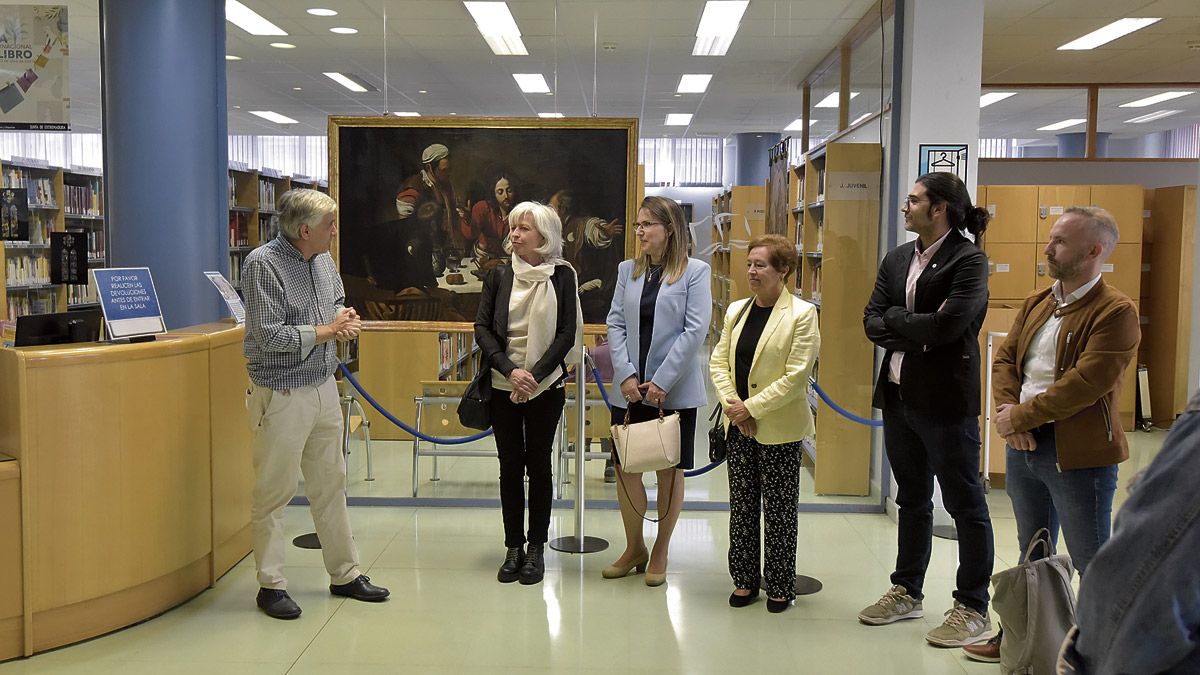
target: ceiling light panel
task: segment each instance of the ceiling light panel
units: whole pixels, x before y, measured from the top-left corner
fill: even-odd
[[[282,29],[237,0],[226,0],[225,7],[225,15],[227,20],[251,35],[271,35],[284,36],[289,34]]]
[[[980,98],[979,107],[983,108],[1016,95],[1018,92],[987,92],[989,93],[982,94]]]
[[[1038,128],[1037,131],[1056,131],[1085,123],[1088,120],[1079,118],[1072,118]]]
[[[803,129],[804,122],[803,118],[797,118],[783,129],[786,131],[795,131]],[[818,122],[819,121],[814,119],[808,122],[809,127]]]
[[[299,122],[294,119],[272,111],[250,111],[251,114],[275,123],[282,124],[295,124]]]
[[[1087,50],[1094,49],[1124,36],[1158,22],[1162,18],[1125,18],[1109,24],[1099,29],[1058,47],[1058,50]]]
[[[360,93],[376,90],[377,89],[356,76],[337,72],[325,72],[324,75],[353,92]]]
[[[418,117],[421,115],[417,112],[405,111],[401,111],[397,112],[393,112],[392,115],[400,117]]]
[[[1160,110],[1155,112],[1130,119],[1125,121],[1127,123],[1139,124],[1146,123],[1168,117],[1183,112],[1182,110]]]
[[[357,34],[358,30],[354,28],[346,27],[334,27],[329,29],[331,33],[348,35],[353,34]]]
[[[668,126],[686,126],[690,124],[693,116],[692,114],[671,113],[666,116],[664,124]]]
[[[677,93],[704,93],[706,90],[712,78],[712,74],[685,74],[681,76],[677,89]]]
[[[464,5],[475,21],[477,28],[488,45],[496,55],[504,56],[513,55],[527,55],[528,52],[521,39],[521,33],[506,3],[502,2],[483,2],[463,1]]]
[[[1193,91],[1169,91],[1140,99],[1127,103],[1121,104],[1120,107],[1146,107],[1167,101],[1190,95],[1196,93]]]
[[[820,108],[838,108],[839,104],[839,91],[834,91],[825,97],[813,107]],[[851,92],[848,98],[852,99],[859,95],[859,92]]]
[[[513,77],[523,93],[548,93],[550,89],[543,75],[539,73],[531,74],[514,74]]]
[[[339,13],[335,10],[324,8],[311,8],[306,11],[309,15],[328,17],[335,16]]]
[[[552,112],[544,112],[542,113],[538,113],[539,118],[550,119],[557,119],[565,117],[562,113]]]
[[[740,21],[748,5],[748,0],[708,0],[696,31],[696,40],[693,50],[693,56],[724,56],[730,47],[739,27]]]

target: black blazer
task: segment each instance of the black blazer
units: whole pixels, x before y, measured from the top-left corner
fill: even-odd
[[[499,265],[485,275],[474,328],[475,340],[480,345],[483,364],[507,377],[518,366],[507,357],[509,303],[515,274],[509,265]],[[565,359],[575,343],[577,294],[574,271],[569,265],[561,263],[556,266],[551,278],[558,300],[555,336],[547,350],[530,371],[539,383],[561,366],[565,378]],[[491,388],[491,377],[482,377],[481,385]]]
[[[987,309],[987,259],[983,251],[956,230],[950,233],[917,281],[913,312],[906,310],[905,287],[916,242],[908,242],[890,251],[880,264],[874,289],[864,312],[864,325],[867,338],[887,351],[875,387],[873,407],[883,409],[890,360],[894,351],[905,351],[901,374],[900,395],[907,405],[920,412],[940,420],[951,421],[980,414],[980,360],[978,337]]]

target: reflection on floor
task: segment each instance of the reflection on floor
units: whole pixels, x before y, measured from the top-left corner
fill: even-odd
[[[378,606],[330,597],[319,551],[288,550],[289,591],[305,611],[299,621],[283,622],[267,618],[254,607],[256,580],[249,557],[195,600],[148,622],[82,644],[0,666],[0,675],[35,673],[103,675],[153,673],[535,673],[590,672],[721,673],[727,672],[882,673],[998,673],[997,666],[969,662],[957,651],[926,646],[923,636],[949,607],[957,558],[955,542],[936,539],[926,586],[926,618],[882,627],[867,627],[856,622],[855,613],[883,593],[895,554],[895,525],[886,515],[801,513],[799,527],[798,571],[822,580],[825,589],[780,615],[767,614],[763,602],[741,609],[730,609],[725,599],[731,589],[725,565],[728,517],[722,512],[688,511],[680,520],[673,540],[667,585],[648,589],[639,576],[618,580],[602,580],[600,570],[617,556],[624,541],[618,516],[609,510],[587,513],[587,532],[612,542],[608,551],[583,556],[549,553],[544,584],[528,587],[494,581],[503,554],[500,515],[495,509],[361,507],[350,511],[365,573],[394,592],[391,600]],[[996,570],[1013,565],[1018,557],[1012,508],[1002,490],[989,493],[996,543]],[[1122,467],[1117,505],[1124,502],[1124,484],[1157,453],[1165,433],[1131,434],[1133,458]],[[288,538],[312,529],[307,509],[290,506],[284,519]],[[478,479],[479,494],[489,491],[485,459],[461,460]],[[572,512],[555,511],[551,537],[572,534]],[[388,452],[376,450],[381,482]],[[442,466],[444,477],[454,464]]]

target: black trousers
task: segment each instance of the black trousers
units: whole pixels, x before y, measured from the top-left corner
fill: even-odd
[[[766,590],[770,598],[794,599],[797,540],[797,510],[801,450],[799,441],[766,446],[744,435],[732,425],[728,434],[728,470],[730,513],[730,544],[728,558],[730,575],[737,589],[758,589],[760,584],[760,568],[766,581]],[[765,555],[760,563],[760,512],[765,525]]]
[[[979,475],[980,441],[977,417],[967,417],[951,422],[941,421],[915,411],[900,398],[898,386],[888,383],[886,389],[883,417],[886,453],[898,488],[896,500],[898,508],[898,549],[896,567],[890,582],[905,587],[914,598],[922,598],[925,575],[930,559],[932,542],[934,477],[942,488],[943,504],[954,520],[958,538],[959,564],[956,579],[955,599],[980,613],[986,613],[989,601],[988,586],[994,559],[993,535],[988,508]]]
[[[527,540],[523,532],[525,499],[524,476],[529,476],[529,510],[528,541],[533,544],[545,544],[547,540],[552,498],[552,461],[551,454],[555,432],[564,407],[566,389],[559,387],[547,390],[526,403],[518,404],[511,402],[508,391],[493,389],[490,405],[491,417],[500,464],[500,491],[506,547],[522,546]]]

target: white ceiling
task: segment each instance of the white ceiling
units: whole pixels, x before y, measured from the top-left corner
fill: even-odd
[[[227,22],[227,52],[244,58],[227,64],[230,134],[326,134],[326,116],[415,111],[425,115],[531,116],[539,112],[560,112],[568,116],[639,116],[643,136],[719,135],[749,131],[778,131],[801,114],[798,84],[872,5],[871,0],[752,0],[728,55],[721,57],[692,57],[691,51],[704,0],[508,0],[530,56],[502,57],[492,55],[460,0],[242,0],[288,32],[288,38],[251,36]],[[986,88],[1014,82],[1146,82],[1200,80],[1200,44],[1190,50],[1187,42],[1200,40],[1200,4],[1195,0],[986,0],[982,82]],[[100,130],[98,0],[66,0],[70,12],[72,116],[76,131]],[[1065,118],[1087,116],[1084,90],[1027,91],[981,111],[982,136],[1031,138],[1054,135],[1035,128]],[[1124,125],[1125,120],[1160,108],[1120,109],[1115,104],[1160,91],[1102,91],[1099,128],[1119,136],[1173,128],[1200,121],[1200,93],[1161,106],[1186,112],[1148,125]],[[1058,52],[1056,46],[1125,16],[1160,16],[1161,22],[1093,51]],[[851,120],[879,96],[880,43],[869,43],[854,66],[854,89],[864,92],[852,102]],[[557,95],[522,94],[510,75],[522,72],[544,73]],[[331,70],[354,73],[379,88],[379,92],[353,94],[320,74]],[[675,95],[674,90],[682,73],[714,73],[708,93]],[[300,120],[296,125],[275,125],[247,113],[263,108]],[[816,136],[832,132],[836,110],[814,112]],[[695,113],[691,127],[665,127],[667,112]],[[320,6],[339,11],[336,17],[314,17],[305,9]],[[329,33],[335,25],[357,28],[356,36]],[[284,51],[267,46],[272,41],[288,41],[298,48]],[[883,63],[890,79],[890,55]]]

